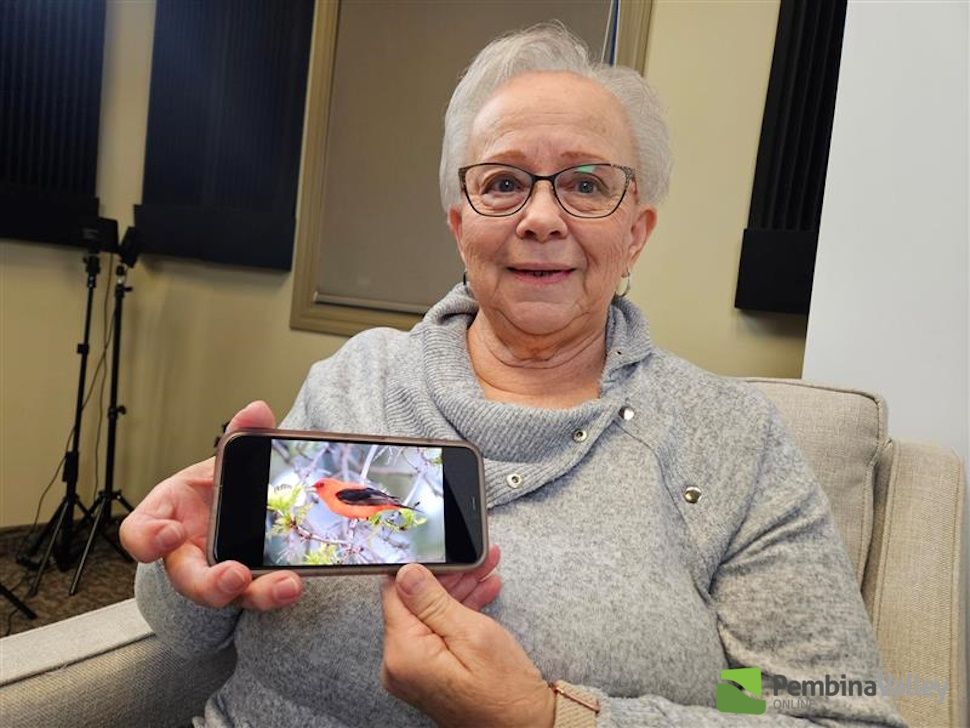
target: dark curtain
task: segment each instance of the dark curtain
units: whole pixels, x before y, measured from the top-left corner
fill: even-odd
[[[223,263],[283,269],[291,268],[306,82],[313,15],[313,0],[275,0],[271,3],[241,0],[159,0],[157,4],[142,204],[135,209],[135,217],[146,251]]]
[[[758,153],[748,225],[744,232],[735,305],[740,309],[807,314],[809,309],[822,202],[834,112],[847,0],[781,0],[774,52]]]
[[[0,0],[0,237],[80,245],[80,221],[98,214],[98,201],[95,195],[105,20],[105,0]]]

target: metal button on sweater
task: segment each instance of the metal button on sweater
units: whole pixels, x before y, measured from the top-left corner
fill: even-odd
[[[512,473],[507,476],[506,481],[510,488],[517,488],[522,485],[523,481],[523,476],[517,473]]]

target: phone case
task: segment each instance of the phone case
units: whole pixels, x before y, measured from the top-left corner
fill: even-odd
[[[479,492],[478,497],[481,530],[482,554],[474,564],[423,564],[434,573],[453,573],[473,570],[484,562],[489,549],[484,481],[484,471],[482,455],[476,446],[466,441],[383,436],[316,431],[289,430],[262,428],[244,428],[222,436],[218,442],[213,481],[213,494],[206,550],[209,566],[216,566],[214,547],[220,501],[222,494],[222,462],[225,446],[234,438],[246,435],[314,440],[327,440],[356,443],[370,443],[432,447],[463,447],[473,452],[477,460]],[[380,565],[300,567],[293,570],[302,576],[333,576],[387,574],[395,574],[405,563]],[[253,576],[257,576],[287,569],[287,567],[252,569]]]

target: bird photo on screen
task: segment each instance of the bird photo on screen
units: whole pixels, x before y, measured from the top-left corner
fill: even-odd
[[[404,505],[398,498],[378,489],[361,484],[343,481],[333,478],[322,478],[311,487],[324,504],[335,514],[351,519],[364,520],[384,511],[395,511],[408,510],[419,513],[416,508]]]

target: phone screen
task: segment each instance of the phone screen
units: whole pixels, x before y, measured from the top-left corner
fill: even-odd
[[[357,565],[406,562],[443,563],[447,560],[445,534],[443,448],[273,438],[267,487],[263,563],[268,566],[323,565]]]
[[[409,441],[370,441],[337,437],[298,437],[275,433],[248,433],[230,438],[222,449],[219,496],[213,553],[215,561],[238,560],[255,569],[318,569],[354,567],[360,569],[413,562],[434,565],[476,563],[482,557],[485,542],[480,459],[469,446]]]

